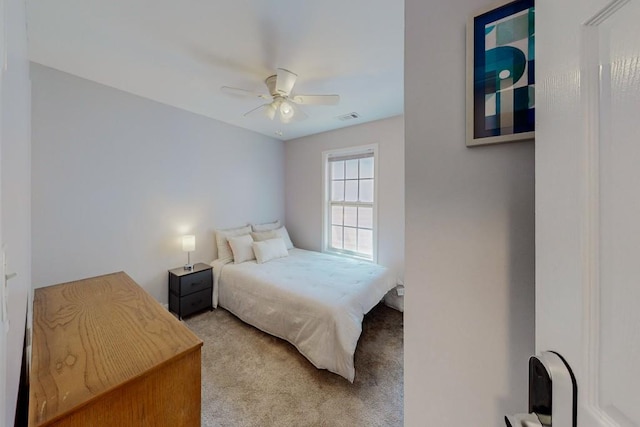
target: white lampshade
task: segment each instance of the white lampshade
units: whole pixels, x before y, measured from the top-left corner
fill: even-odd
[[[184,235],[182,238],[182,248],[183,252],[190,252],[195,250],[195,236],[193,235]]]
[[[279,107],[280,113],[283,120],[288,121],[292,118],[295,112],[292,106],[286,101],[282,101],[282,102]]]

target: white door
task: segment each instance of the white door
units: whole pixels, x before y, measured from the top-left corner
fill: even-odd
[[[554,350],[564,356],[576,376],[578,388],[578,427],[640,426],[640,0],[538,0],[536,4],[536,98],[536,351]]]

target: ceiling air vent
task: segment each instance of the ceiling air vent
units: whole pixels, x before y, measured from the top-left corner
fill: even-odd
[[[345,121],[359,118],[360,117],[357,112],[353,112],[345,115],[339,116],[337,118],[342,121]]]

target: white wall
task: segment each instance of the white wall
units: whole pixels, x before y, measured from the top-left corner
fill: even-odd
[[[6,71],[0,71],[1,79],[0,87],[2,111],[0,121],[0,166],[1,176],[0,243],[6,246],[7,271],[2,273],[17,273],[16,277],[8,281],[7,294],[9,329],[5,340],[5,325],[0,325],[0,364],[0,391],[2,389],[0,407],[0,425],[13,426],[24,338],[27,301],[27,297],[31,282],[30,229],[30,90],[25,17],[25,6],[23,0],[4,0],[4,23],[0,22],[0,29],[6,38],[7,56]],[[5,57],[1,54],[0,61]]]
[[[404,118],[399,116],[287,141],[285,145],[286,171],[285,185],[286,191],[286,222],[287,228],[295,245],[302,248],[318,251],[322,251],[322,238],[323,216],[322,151],[378,143],[378,263],[394,270],[401,279],[404,273]]]
[[[167,303],[167,270],[185,264],[188,256],[180,250],[180,236],[188,232],[196,235],[196,251],[190,256],[193,262],[210,262],[214,256],[214,229],[243,225],[249,222],[262,222],[284,217],[284,146],[282,142],[201,116],[145,99],[36,64],[32,64],[33,96],[33,167],[32,171],[33,211],[33,284],[38,287],[105,273],[123,270],[161,302]]]
[[[492,2],[484,0],[406,0],[405,77],[406,258],[405,335],[405,416],[407,426],[504,426],[503,415],[509,412],[524,412],[527,408],[528,356],[534,352],[534,144],[530,141],[469,149],[465,147],[465,29],[467,18],[475,10]]]

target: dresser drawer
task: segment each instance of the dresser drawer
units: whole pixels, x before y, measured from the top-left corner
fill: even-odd
[[[212,287],[212,274],[211,269],[199,272],[180,277],[175,277],[176,280],[172,280],[171,287],[172,292],[180,296],[188,295]]]
[[[193,313],[206,309],[212,308],[212,288],[209,288],[202,291],[197,292],[180,298],[180,313],[181,317],[187,316]]]

